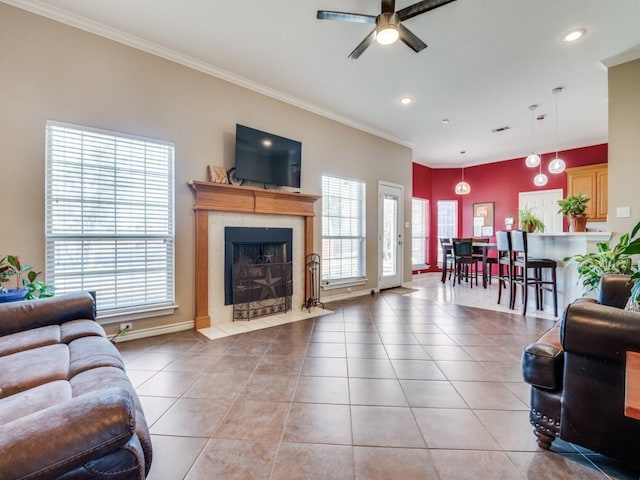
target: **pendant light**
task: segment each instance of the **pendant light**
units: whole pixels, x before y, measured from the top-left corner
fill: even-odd
[[[455,188],[455,193],[458,195],[465,195],[470,193],[471,189],[471,188],[468,182],[464,181],[464,167],[462,167],[462,177],[460,183],[459,181]],[[461,155],[465,155],[466,151],[460,151]]]
[[[532,147],[531,152],[526,158],[525,162],[526,166],[530,168],[534,168],[540,165],[541,161],[540,156],[534,153],[534,110],[539,106],[536,104],[529,106],[531,113],[531,143]]]
[[[556,155],[554,159],[550,162],[548,168],[550,173],[554,174],[558,174],[564,172],[566,166],[565,161],[558,157],[558,94],[564,89],[561,87],[557,87],[551,91],[556,95],[555,108],[556,134]]]
[[[545,186],[548,181],[547,175],[542,172],[542,163],[540,160],[539,165],[539,173],[534,177],[533,182],[535,186],[540,187]],[[541,121],[544,120],[545,116],[544,114],[537,116],[537,120],[541,123],[539,123],[539,138],[542,138],[542,125]]]

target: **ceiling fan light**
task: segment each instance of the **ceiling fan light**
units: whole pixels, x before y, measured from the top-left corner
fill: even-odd
[[[376,40],[379,44],[384,45],[388,45],[392,44],[397,41],[399,37],[399,33],[395,25],[386,25],[378,29],[376,33]]]
[[[535,176],[533,181],[535,186],[541,187],[546,185],[548,181],[548,179],[546,175],[542,173],[540,173]]]
[[[461,181],[456,185],[455,189],[455,193],[458,195],[465,195],[470,193],[471,189],[469,183],[465,181]]]
[[[540,163],[541,160],[539,155],[535,154],[536,153],[532,153],[526,157],[525,163],[527,167],[532,168],[537,167]]]
[[[565,171],[566,165],[564,161],[558,157],[555,157],[549,164],[549,165],[548,169],[550,173],[555,174],[559,174]]]

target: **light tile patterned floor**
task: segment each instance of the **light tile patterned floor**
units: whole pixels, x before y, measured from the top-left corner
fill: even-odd
[[[557,440],[551,453],[538,449],[528,419],[528,387],[520,378],[520,355],[523,348],[553,323],[551,319],[476,308],[494,306],[498,294],[495,285],[485,290],[440,284],[438,275],[423,275],[411,284],[419,291],[405,295],[383,293],[328,305],[332,314],[212,340],[195,331],[131,341],[118,344],[144,406],[155,448],[150,480],[179,479],[322,479],[538,479],[638,479],[638,474],[611,460]]]

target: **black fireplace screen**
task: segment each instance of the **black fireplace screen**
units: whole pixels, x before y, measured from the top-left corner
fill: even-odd
[[[229,274],[225,280],[225,304],[233,303],[233,320],[245,320],[285,312],[291,309],[292,297],[291,234],[291,229],[272,229],[229,227],[225,228],[225,266]]]

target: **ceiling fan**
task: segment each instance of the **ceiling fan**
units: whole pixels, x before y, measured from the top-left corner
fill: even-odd
[[[317,11],[317,19],[343,21],[376,25],[375,29],[347,56],[352,59],[357,59],[375,40],[382,44],[390,44],[395,42],[398,38],[411,48],[417,53],[428,46],[401,23],[401,22],[454,1],[456,0],[424,0],[399,10],[395,12],[395,0],[381,0],[381,13],[377,16],[362,14],[321,10]]]

